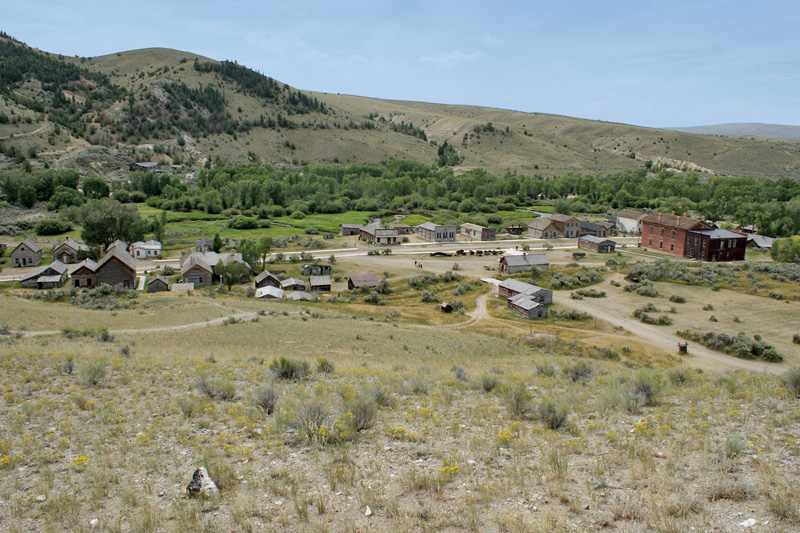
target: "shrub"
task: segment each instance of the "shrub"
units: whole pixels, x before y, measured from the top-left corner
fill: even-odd
[[[236,387],[234,383],[224,378],[217,379],[212,382],[205,378],[197,378],[196,386],[199,391],[212,399],[229,400],[233,400],[236,395]]]
[[[570,378],[573,382],[582,381],[586,381],[592,376],[593,372],[593,368],[589,365],[582,361],[580,361],[571,368],[565,368],[564,371],[568,374]]]
[[[598,291],[595,289],[580,289],[570,294],[573,299],[580,299],[585,297],[594,298],[602,298],[607,296],[607,293],[604,291]]]
[[[294,360],[282,356],[273,360],[269,367],[277,379],[284,381],[296,381],[305,378],[309,372],[309,365],[307,362]]]
[[[533,413],[532,396],[525,383],[518,383],[515,387],[510,387],[505,391],[504,398],[507,407],[512,415],[517,418],[527,418]]]
[[[546,399],[536,408],[536,415],[548,429],[557,430],[565,424],[571,411],[570,407],[564,403],[558,402],[551,399]]]
[[[346,404],[346,410],[352,415],[351,420],[352,427],[356,431],[361,431],[365,429],[369,429],[373,424],[378,415],[378,405],[375,399],[370,394],[360,395],[355,397]]]
[[[677,303],[685,303],[686,301],[685,297],[678,295],[671,295],[669,299],[670,302]]]
[[[430,387],[428,381],[422,375],[416,375],[404,381],[404,388],[407,392],[415,394],[428,394]]]
[[[763,342],[760,336],[756,335],[751,339],[741,331],[736,337],[721,333],[708,332],[703,333],[684,330],[676,333],[686,339],[701,343],[709,348],[746,359],[761,359],[770,362],[779,362],[783,360],[783,356],[776,351],[774,347]]]
[[[37,235],[58,235],[66,232],[72,230],[72,225],[68,222],[56,219],[44,219],[36,223],[34,230]]]
[[[434,292],[429,290],[422,291],[421,300],[424,303],[439,303],[440,299],[438,297]]]
[[[800,333],[794,333],[792,338],[792,342],[795,344],[800,344]]]
[[[377,305],[383,305],[387,302],[381,298],[379,293],[375,290],[372,290],[369,294],[363,297],[363,301],[370,304]]]
[[[551,377],[555,375],[557,368],[553,363],[545,363],[541,364],[537,364],[536,370],[536,374]]]
[[[460,381],[466,382],[469,378],[468,372],[461,366],[454,366],[452,370],[455,378]]]
[[[257,388],[254,392],[254,404],[268,415],[273,413],[276,405],[277,396],[272,383]]]
[[[294,409],[292,425],[303,439],[310,442],[317,442],[327,433],[322,429],[329,423],[330,415],[327,400],[317,397],[313,397],[301,401],[298,406]]]
[[[365,389],[365,394],[372,398],[376,405],[380,407],[393,407],[395,404],[395,400],[393,394],[381,386],[375,385]]]
[[[98,386],[105,376],[106,372],[106,366],[104,361],[98,360],[83,364],[79,369],[79,383],[83,386]]]
[[[800,368],[793,368],[784,373],[784,382],[787,388],[796,398],[800,398]]]
[[[316,368],[318,372],[323,373],[333,373],[335,369],[334,363],[325,358],[321,357],[316,359]]]
[[[484,392],[489,393],[493,391],[501,385],[502,383],[499,377],[492,374],[485,373],[477,380],[476,387]]]

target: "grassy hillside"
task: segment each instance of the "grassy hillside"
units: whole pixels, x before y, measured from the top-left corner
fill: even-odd
[[[126,162],[138,159],[184,165],[184,171],[196,170],[208,161],[234,163],[250,160],[281,166],[301,166],[306,163],[363,162],[402,158],[436,164],[438,151],[445,141],[457,151],[456,170],[482,167],[496,174],[511,171],[549,176],[570,172],[585,173],[612,172],[642,167],[647,161],[662,162],[675,167],[728,175],[800,177],[800,142],[767,138],[720,138],[565,117],[488,108],[384,100],[300,91],[231,63],[221,63],[187,52],[157,48],[131,51],[94,58],[68,58],[44,53],[49,70],[63,73],[56,82],[44,80],[42,74],[0,87],[0,143],[18,152],[0,157],[0,168],[24,165],[19,153],[35,168],[46,165],[76,168],[86,175],[126,176]],[[108,151],[90,150],[91,145],[107,147]],[[260,91],[253,88],[254,79],[261,79]],[[60,115],[62,126],[54,123]]]

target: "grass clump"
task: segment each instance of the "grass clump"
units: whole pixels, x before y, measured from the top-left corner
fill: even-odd
[[[469,375],[467,371],[461,366],[454,366],[452,370],[455,378],[460,381],[465,382],[469,381]]]
[[[304,361],[293,360],[283,356],[273,359],[269,366],[276,379],[283,381],[297,381],[306,378],[309,372],[309,364]]]
[[[236,385],[228,379],[222,378],[211,381],[204,377],[199,377],[196,382],[196,387],[198,391],[212,399],[218,399],[227,401],[232,400],[236,397]]]
[[[105,361],[97,360],[95,361],[87,362],[80,366],[79,371],[79,382],[81,385],[86,387],[99,385],[106,375],[106,366]]]
[[[568,367],[564,369],[564,373],[570,377],[571,381],[576,382],[580,381],[585,382],[593,375],[593,368],[583,361],[579,361],[571,368]]]
[[[546,428],[555,431],[561,428],[566,423],[572,409],[565,403],[556,401],[552,399],[546,399],[536,407],[536,415]]]
[[[479,377],[476,383],[476,388],[486,393],[490,393],[502,385],[501,379],[496,375],[489,373],[485,373]]]
[[[504,398],[505,403],[508,408],[511,415],[516,418],[528,418],[533,414],[534,410],[532,403],[532,396],[525,383],[519,383],[515,386],[505,389]]]
[[[269,415],[274,412],[277,401],[277,396],[273,383],[269,383],[258,388],[254,392],[254,402],[257,407]]]
[[[785,386],[789,391],[795,398],[800,398],[800,368],[792,368],[785,373],[783,377]]]
[[[335,369],[334,363],[323,357],[321,357],[316,359],[316,366],[317,372],[324,373],[333,373]]]

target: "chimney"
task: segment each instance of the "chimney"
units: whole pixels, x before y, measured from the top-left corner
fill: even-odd
[[[662,220],[663,213],[659,212],[658,215],[658,222],[660,223]]]
[[[676,213],[674,210],[672,211],[671,212],[672,215],[676,215]]]
[[[679,225],[680,224],[681,216],[679,216],[681,215],[677,216],[676,225]]]

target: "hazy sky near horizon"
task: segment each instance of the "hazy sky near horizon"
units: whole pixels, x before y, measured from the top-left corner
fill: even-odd
[[[234,60],[299,89],[392,99],[486,106],[656,127],[679,127],[735,122],[755,122],[800,125],[800,3],[790,0],[598,1],[394,1],[325,1],[285,2],[139,0],[131,3],[100,1],[29,0],[16,2],[4,1],[0,30],[32,46],[50,52],[91,57],[140,48],[168,47],[223,60]]]

